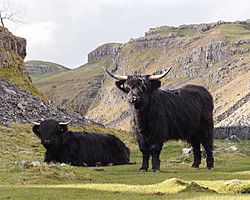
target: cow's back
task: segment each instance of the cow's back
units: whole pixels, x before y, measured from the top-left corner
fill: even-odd
[[[213,99],[211,95],[208,90],[201,86],[191,85],[186,85],[180,88],[172,90],[160,90],[157,97],[160,103],[158,103],[161,107],[158,112],[161,113],[162,119],[165,123],[162,123],[162,129],[166,131],[166,140],[173,139],[187,139],[195,130],[199,129],[201,122],[213,124]]]
[[[201,86],[193,85],[187,85],[183,87],[183,91],[184,90],[190,93],[192,96],[190,100],[191,101],[195,101],[192,99],[196,99],[198,100],[196,106],[199,106],[201,110],[200,111],[201,115],[199,119],[205,123],[213,124],[213,108],[214,110],[213,98],[210,92],[205,88]]]
[[[110,163],[115,164],[124,164],[129,163],[129,150],[123,142],[118,138],[112,135],[106,134],[86,132],[78,132],[74,133],[70,133],[73,135],[74,141],[77,141],[78,145],[77,154],[78,160],[85,163],[89,166],[94,166],[98,164],[102,165],[106,165]]]

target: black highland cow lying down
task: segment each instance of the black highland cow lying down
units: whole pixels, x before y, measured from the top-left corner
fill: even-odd
[[[132,128],[139,144],[139,147],[143,157],[142,165],[139,171],[147,171],[148,169],[150,156],[152,156],[152,167],[153,171],[160,171],[160,161],[159,157],[164,142],[170,140],[185,140],[192,145],[194,154],[194,161],[192,167],[198,168],[201,162],[201,158],[200,143],[204,146],[206,153],[207,168],[210,169],[214,167],[213,148],[213,100],[211,95],[204,87],[193,85],[187,85],[181,88],[173,90],[160,90],[161,83],[159,79],[163,78],[169,72],[171,68],[164,73],[159,75],[132,75],[126,76],[114,75],[106,70],[109,75],[117,80],[116,85],[120,90],[127,94],[127,98],[130,105],[132,119],[131,117]]]
[[[81,132],[74,132],[68,131],[67,123],[63,123],[52,120],[46,120],[40,123],[34,122],[33,131],[41,140],[42,145],[46,148],[45,158],[44,162],[53,162],[66,163],[71,164],[77,166],[86,166],[107,165],[112,164],[114,165],[129,164],[130,151],[121,140],[114,136],[113,135],[97,133]]]

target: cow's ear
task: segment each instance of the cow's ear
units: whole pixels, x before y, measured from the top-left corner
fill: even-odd
[[[61,132],[64,132],[68,131],[68,126],[64,124],[62,125],[60,125]]]
[[[32,129],[36,136],[40,138],[39,127],[41,125],[34,125]]]
[[[126,90],[124,85],[125,81],[126,80],[118,80],[120,81],[116,81],[115,83],[117,87],[121,90],[126,93],[128,93],[128,91]]]
[[[152,90],[158,90],[156,89],[160,88],[161,84],[161,81],[159,80],[150,80]]]

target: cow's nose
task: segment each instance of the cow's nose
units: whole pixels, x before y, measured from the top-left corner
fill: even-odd
[[[52,143],[52,141],[50,140],[44,140],[43,139],[42,144],[47,145],[53,144]]]
[[[141,98],[134,96],[133,95],[130,102],[133,103],[135,103],[141,100],[139,99]]]

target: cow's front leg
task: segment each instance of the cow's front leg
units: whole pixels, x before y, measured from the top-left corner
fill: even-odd
[[[54,162],[56,161],[52,158],[54,158],[53,153],[52,151],[47,150],[45,154],[44,161],[44,162],[51,163],[49,162]]]
[[[159,172],[160,170],[160,154],[162,149],[162,145],[156,146],[157,145],[153,145],[151,150],[152,156],[152,171],[155,172]]]
[[[141,149],[143,159],[142,161],[142,165],[140,169],[139,168],[139,172],[144,172],[148,171],[149,163],[150,153],[148,149]]]

